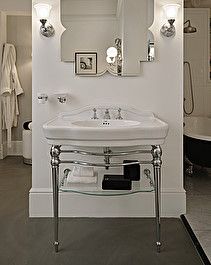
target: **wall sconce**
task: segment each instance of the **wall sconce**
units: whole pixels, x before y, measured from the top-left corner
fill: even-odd
[[[47,19],[49,18],[52,7],[51,5],[42,3],[39,3],[34,5],[35,11],[36,9],[37,17],[39,18],[42,25],[41,24],[40,31],[41,35],[45,36],[46,37],[52,37],[55,33],[55,31],[52,25],[51,24],[47,24]]]
[[[116,57],[118,53],[116,48],[115,47],[111,47],[107,49],[107,54],[106,61],[110,64],[114,64],[116,60]]]
[[[163,6],[164,12],[167,18],[168,22],[169,23],[164,24],[161,29],[161,35],[162,35],[166,37],[171,37],[175,36],[176,31],[174,25],[173,25],[177,16],[180,5],[178,4],[168,4]]]
[[[115,39],[115,46],[117,47],[111,47],[107,49],[107,55],[106,59],[107,63],[111,65],[112,66],[116,65],[117,69],[117,75],[121,75],[122,73],[122,42],[120,38],[116,38],[118,39]]]

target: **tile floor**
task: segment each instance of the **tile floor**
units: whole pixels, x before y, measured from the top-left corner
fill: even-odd
[[[199,167],[196,167],[194,173],[192,177],[185,175],[185,188],[187,192],[187,212],[186,216],[194,232],[202,246],[206,254],[211,262],[211,170]]]

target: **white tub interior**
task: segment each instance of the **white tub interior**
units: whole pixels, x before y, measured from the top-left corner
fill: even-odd
[[[184,124],[185,122],[184,131],[184,135],[197,139],[209,141],[211,141],[211,118],[203,117],[184,117]]]

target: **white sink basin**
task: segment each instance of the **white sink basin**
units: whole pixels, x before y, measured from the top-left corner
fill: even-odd
[[[144,145],[158,145],[163,144],[168,132],[168,124],[156,117],[152,112],[144,111],[139,111],[134,109],[122,107],[122,114],[123,120],[119,120],[113,119],[116,113],[118,108],[113,106],[95,106],[98,112],[99,119],[94,120],[90,118],[93,117],[93,106],[89,106],[69,113],[63,113],[43,125],[44,134],[49,144],[60,145],[82,146],[97,147],[133,146]],[[105,120],[101,118],[103,115],[106,108],[109,108],[112,119]]]

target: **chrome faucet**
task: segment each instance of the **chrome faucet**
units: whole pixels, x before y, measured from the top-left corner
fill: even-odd
[[[124,119],[123,118],[121,114],[121,108],[118,109],[118,114],[116,119],[120,120]]]
[[[111,119],[109,111],[109,109],[107,109],[105,110],[104,119],[106,120]]]
[[[92,118],[90,118],[95,120],[98,119],[97,114],[97,109],[95,107],[93,110],[94,113]]]

